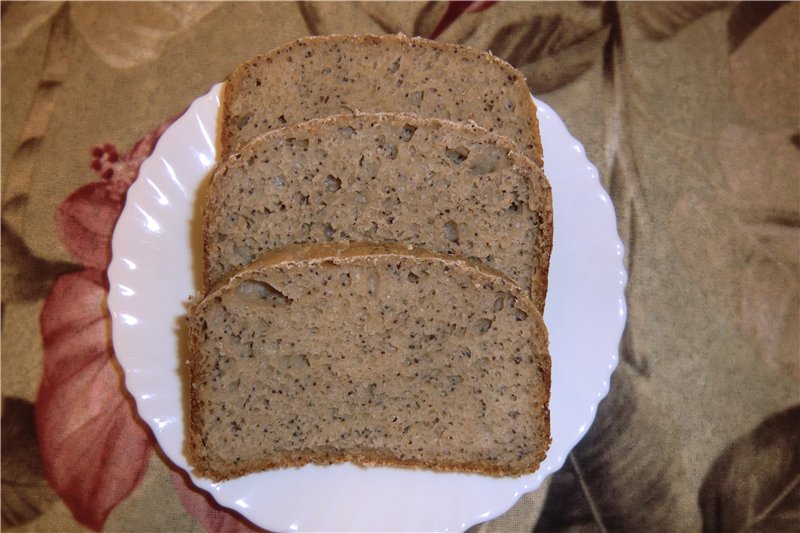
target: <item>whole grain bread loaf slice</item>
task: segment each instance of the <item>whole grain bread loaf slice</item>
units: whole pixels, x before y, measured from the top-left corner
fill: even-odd
[[[366,243],[294,245],[273,252],[226,279],[190,310],[190,463],[200,475],[220,480],[266,469],[350,461],[362,465],[384,465],[473,472],[499,476],[516,476],[536,471],[550,443],[549,420],[550,362],[545,324],[526,294],[510,279],[479,264],[397,244]]]
[[[362,36],[331,35],[305,38],[292,42],[242,64],[227,79],[224,92],[221,141],[223,158],[237,150],[252,138],[271,129],[320,117],[349,112],[409,112],[457,121],[471,121],[512,139],[519,151],[542,166],[542,151],[535,106],[523,76],[509,64],[489,53],[462,46],[400,35]]]
[[[512,143],[475,125],[425,118],[410,114],[363,114],[333,116],[270,131],[249,143],[217,169],[210,182],[204,214],[205,278],[207,288],[227,273],[242,267],[267,251],[290,244],[333,241],[391,241],[427,247],[436,251],[473,257],[509,276],[527,290],[541,312],[544,305],[552,240],[552,203],[550,185],[539,167],[513,150]]]

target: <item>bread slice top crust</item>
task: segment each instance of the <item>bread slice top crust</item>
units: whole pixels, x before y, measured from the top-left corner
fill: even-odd
[[[291,246],[271,253],[226,279],[190,309],[190,462],[199,474],[218,480],[266,469],[349,461],[363,465],[384,465],[482,473],[497,476],[518,476],[536,471],[550,443],[549,417],[550,363],[546,327],[529,298],[507,277],[480,264],[398,244],[332,243]]]
[[[267,251],[291,244],[336,241],[394,241],[475,258],[511,277],[530,293],[539,311],[543,313],[553,233],[552,195],[549,183],[540,168],[513,149],[511,142],[478,126],[405,114],[382,113],[334,116],[273,130],[256,138],[218,167],[209,186],[204,213],[204,277],[206,289],[227,273],[242,267]]]
[[[243,63],[227,78],[224,91],[221,139],[223,159],[254,138],[267,130],[326,116],[351,112],[412,112],[420,115],[459,121],[473,121],[489,130],[508,137],[515,143],[517,150],[530,158],[541,167],[543,163],[536,108],[523,75],[509,64],[489,53],[464,46],[399,35],[336,35],[307,37],[292,42]]]

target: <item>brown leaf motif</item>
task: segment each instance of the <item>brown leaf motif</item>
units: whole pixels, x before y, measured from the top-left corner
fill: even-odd
[[[725,288],[739,301],[738,320],[744,337],[750,341],[760,357],[778,372],[800,381],[800,226],[800,189],[797,185],[797,170],[800,166],[800,150],[792,143],[792,130],[781,130],[766,134],[741,126],[728,126],[721,133],[714,149],[725,180],[712,197],[701,196],[697,193],[687,193],[674,205],[670,218],[669,229],[679,255],[694,277],[711,290],[715,279],[710,273],[724,271],[740,276]],[[698,234],[716,235],[715,239],[705,240],[701,250],[693,236]]]
[[[754,344],[760,356],[774,368],[800,380],[800,249],[800,188],[797,183],[797,171],[800,167],[800,151],[792,142],[792,129],[763,134],[744,127],[733,126],[724,130],[717,145],[717,155],[725,180],[722,199],[734,219],[734,229],[744,262],[740,308],[743,329]],[[740,153],[746,153],[749,157],[741,158]]]
[[[69,4],[69,16],[72,26],[84,39],[89,48],[107,65],[119,69],[130,68],[154,59],[160,55],[166,47],[170,38],[187,29],[219,6],[213,2],[140,2],[127,3],[79,2]],[[3,5],[2,30],[2,47],[12,49],[21,44],[31,33],[51,19],[59,10],[63,2],[11,2]]]
[[[757,121],[765,127],[776,128],[797,128],[800,123],[800,42],[797,37],[797,28],[800,21],[800,3],[792,2],[784,5],[770,2],[757,3],[745,2],[736,7],[729,22],[731,46],[735,46],[729,58],[733,93],[743,114],[752,121]],[[746,9],[744,20],[749,24],[737,23],[736,15]],[[760,22],[759,26],[751,26],[756,22]]]
[[[2,269],[2,301],[6,303],[14,301],[43,299],[48,293],[54,280],[58,275],[76,270],[81,268],[68,262],[51,261],[39,258],[33,255],[23,239],[16,234],[4,223],[2,227],[2,235],[1,239],[3,264]]]
[[[2,397],[2,527],[8,528],[25,524],[36,518],[57,500],[57,496],[47,483],[43,472],[37,440],[33,405],[25,399],[11,397]]]
[[[727,2],[706,1],[698,2],[639,2],[623,3],[623,13],[631,15],[633,20],[647,38],[654,40],[661,40],[669,38],[700,18],[712,12],[729,7]]]
[[[299,8],[308,28],[308,33],[314,35],[361,33],[392,34],[400,32],[409,36],[428,36],[445,10],[445,2],[382,2],[378,1],[358,2],[299,2]]]
[[[610,394],[600,404],[595,422],[571,453],[562,469],[553,475],[544,509],[533,531],[663,531],[666,523],[672,531],[693,531],[698,529],[695,519],[695,504],[681,489],[686,483],[686,473],[680,453],[679,431],[668,413],[652,400],[646,383],[623,361],[613,376]]]
[[[771,416],[752,431],[732,442],[713,464],[703,482],[699,496],[699,502],[703,517],[704,532],[709,533],[756,532],[779,532],[800,531],[800,430],[800,406],[794,406]]]
[[[738,2],[733,7],[728,22],[728,38],[731,52],[734,51],[775,11],[780,8],[786,2],[778,1],[772,1],[770,2]],[[784,13],[783,19],[791,25],[792,23],[792,16],[788,16]],[[797,21],[796,14],[794,20]]]
[[[390,33],[402,32],[414,36],[438,37],[487,50],[511,63],[525,74],[534,93],[545,93],[571,82],[588,69],[602,55],[602,49],[608,35],[608,27],[601,24],[598,8],[581,6],[579,16],[571,16],[566,12],[575,11],[550,3],[546,8],[530,3],[516,3],[513,11],[501,9],[501,4],[488,1],[470,2],[420,2],[414,3],[392,2],[362,2],[346,20],[341,20],[341,10],[328,3],[302,2],[300,8],[311,33],[324,34],[351,31]]]
[[[576,19],[555,12],[542,14],[534,13],[518,20],[509,21],[497,28],[487,47],[494,54],[506,60],[524,73],[533,93],[540,94],[548,92],[570,83],[583,73],[597,60],[601,58],[603,46],[609,36],[609,26]]]
[[[448,1],[446,9],[436,26],[431,32],[429,36],[431,39],[435,39],[440,35],[459,17],[465,13],[474,13],[486,10],[497,2],[494,0],[488,0],[486,1]]]
[[[19,46],[32,33],[52,18],[64,2],[8,2],[2,4],[2,48],[6,51],[12,50]]]
[[[70,18],[73,26],[84,39],[91,50],[107,65],[119,69],[130,68],[154,59],[160,55],[166,47],[170,38],[192,26],[218,6],[216,2],[136,2],[128,3],[78,2],[70,5]]]

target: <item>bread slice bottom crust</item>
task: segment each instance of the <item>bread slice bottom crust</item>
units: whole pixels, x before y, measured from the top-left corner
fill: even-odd
[[[344,451],[332,447],[328,449],[322,448],[296,451],[291,450],[277,451],[271,454],[271,458],[237,469],[216,470],[212,468],[196,468],[197,473],[215,480],[230,479],[256,472],[310,465],[326,466],[345,463],[352,463],[362,467],[394,467],[416,469],[424,469],[441,472],[473,473],[498,477],[515,477],[532,473],[536,468],[510,468],[488,461],[428,461],[416,459],[405,459],[381,450],[370,448],[355,449]],[[546,450],[542,450],[536,455],[531,457],[532,464],[538,465],[546,458]]]

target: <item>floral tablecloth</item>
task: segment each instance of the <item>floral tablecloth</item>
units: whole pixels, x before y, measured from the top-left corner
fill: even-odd
[[[800,3],[493,3],[2,3],[2,528],[8,531],[250,531],[258,529],[194,491],[159,451],[126,395],[111,344],[106,301],[110,238],[128,188],[163,130],[194,100],[246,58],[308,34],[403,32],[488,49],[518,67],[527,77],[531,92],[556,109],[597,167],[616,208],[619,231],[626,246],[628,325],[621,344],[620,363],[592,427],[558,472],[501,517],[476,527],[477,531],[741,531],[784,532],[800,530],[800,44]]]

